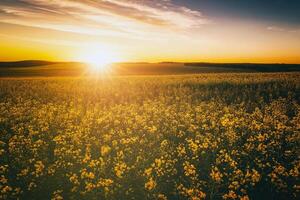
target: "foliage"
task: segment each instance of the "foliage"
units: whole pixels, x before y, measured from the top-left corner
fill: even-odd
[[[158,199],[162,200],[175,199],[296,199],[299,194],[299,170],[300,166],[299,153],[300,108],[299,101],[299,73],[279,73],[275,74],[211,74],[180,76],[118,77],[103,79],[67,78],[33,79],[0,79],[0,199]]]

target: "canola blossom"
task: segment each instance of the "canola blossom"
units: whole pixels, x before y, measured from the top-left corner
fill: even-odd
[[[0,199],[157,199],[161,200],[186,199],[194,200],[207,199],[298,199],[300,188],[299,181],[300,159],[299,154],[300,132],[300,73],[278,73],[242,74],[229,73],[225,74],[207,74],[182,76],[116,77],[109,79],[65,78],[0,79]]]

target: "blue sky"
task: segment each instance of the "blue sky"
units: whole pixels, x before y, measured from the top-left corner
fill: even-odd
[[[187,5],[193,9],[197,9],[203,12],[203,14],[213,17],[227,17],[245,19],[249,19],[268,22],[288,25],[299,26],[300,24],[300,0],[175,0],[178,4]]]

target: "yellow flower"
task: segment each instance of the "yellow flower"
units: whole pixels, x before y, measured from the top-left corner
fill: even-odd
[[[254,169],[252,169],[252,180],[255,184],[255,182],[259,182],[259,181],[261,177],[259,173]]]
[[[12,188],[9,186],[5,186],[1,189],[1,193],[6,193],[12,191]]]
[[[195,176],[196,173],[196,169],[194,165],[189,163],[187,160],[186,163],[185,161],[183,165],[184,167],[184,172],[186,176]]]
[[[86,191],[90,192],[91,191],[95,188],[95,185],[93,183],[87,182],[85,187]]]
[[[63,200],[63,197],[61,196],[62,190],[57,190],[53,192],[53,198],[52,196],[51,200]]]
[[[217,167],[214,167],[214,169],[212,169],[210,175],[213,180],[218,183],[220,183],[222,179],[223,176],[219,171]]]
[[[238,197],[236,193],[234,191],[230,190],[229,193],[226,194],[222,196],[224,200],[225,199],[237,199]]]
[[[33,182],[30,182],[29,186],[28,184],[28,189],[29,191],[38,186]]]
[[[43,173],[43,169],[44,171],[45,166],[42,161],[37,161],[34,165],[35,169],[35,173],[36,177],[38,177],[42,175]]]
[[[7,183],[8,179],[5,178],[5,176],[1,175],[0,179],[0,183],[3,185]]]
[[[83,178],[94,179],[95,177],[94,173],[92,172],[87,172],[86,168],[85,170],[84,168],[81,173],[81,178]],[[77,176],[75,175],[73,175],[72,180],[76,180],[77,178]]]
[[[198,193],[198,197],[201,199],[205,199],[206,198],[206,194],[204,192],[200,191]]]
[[[144,173],[146,176],[150,176],[152,172],[152,168],[151,167],[147,169],[145,169]]]
[[[156,186],[156,182],[154,181],[152,177],[151,177],[148,182],[145,183],[145,189],[149,190],[153,190]]]
[[[179,146],[178,148],[177,146],[177,151],[179,156],[182,156],[186,154],[186,151],[184,146]]]
[[[103,145],[105,146],[101,146],[101,155],[104,156],[106,155],[110,152],[111,148],[107,145]]]
[[[78,180],[78,176],[76,174],[72,174],[74,175],[70,176],[69,180],[71,180],[69,181],[75,185],[79,185],[80,184]]]
[[[126,163],[122,162],[123,163],[117,163],[117,164],[114,168],[115,173],[117,177],[122,178],[124,173],[127,168],[127,167]]]
[[[241,197],[240,200],[250,200],[248,196],[248,195]]]
[[[112,185],[114,181],[110,179],[100,179],[100,180],[97,185],[99,187],[108,187]]]
[[[167,197],[166,196],[162,194],[158,194],[158,195],[157,199],[160,200],[167,200]]]

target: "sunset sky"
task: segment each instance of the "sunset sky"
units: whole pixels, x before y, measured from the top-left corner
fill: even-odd
[[[194,61],[221,62],[261,62],[300,63],[300,0],[294,0],[0,0],[0,61],[35,59],[59,61],[86,61],[97,58],[104,59],[110,62],[129,61],[146,61],[150,62],[169,61],[177,61],[190,62]]]

